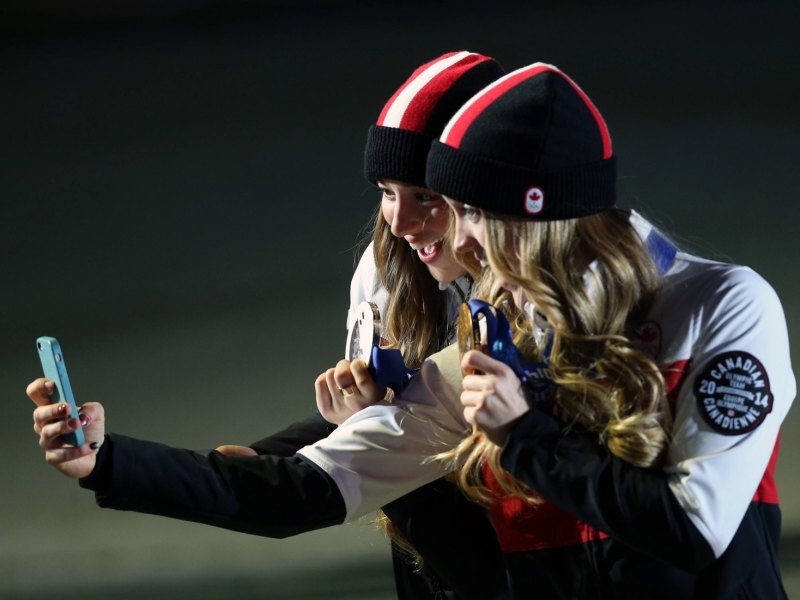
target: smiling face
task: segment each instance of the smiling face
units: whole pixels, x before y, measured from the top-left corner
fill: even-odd
[[[486,219],[482,210],[445,197],[445,200],[451,209],[453,214],[454,224],[453,222],[454,233],[453,248],[456,253],[467,253],[471,252],[483,268],[491,268],[486,255]],[[523,288],[517,284],[501,279],[499,284],[511,293],[516,305],[522,309],[527,301]],[[513,248],[508,248],[508,251],[513,251]]]
[[[449,225],[450,211],[443,197],[429,189],[405,184],[395,180],[380,180],[378,185],[382,192],[381,212],[393,235],[398,238],[402,238],[408,243],[436,280],[443,283],[449,283],[465,274],[465,269],[457,263],[451,251],[442,245]]]

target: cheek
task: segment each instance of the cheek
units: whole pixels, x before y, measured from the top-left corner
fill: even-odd
[[[382,199],[381,204],[381,213],[383,218],[388,224],[392,223],[394,208],[394,204]]]
[[[450,217],[450,211],[448,206],[433,208],[429,213],[425,222],[425,227],[428,232],[437,236],[438,237],[444,237],[448,229]]]
[[[483,225],[480,223],[472,223],[465,220],[464,223],[464,229],[467,235],[477,243],[482,249],[485,248],[485,237]]]

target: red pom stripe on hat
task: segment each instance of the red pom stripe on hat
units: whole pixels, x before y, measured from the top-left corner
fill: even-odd
[[[418,68],[387,102],[378,118],[376,126],[394,127],[414,131],[425,131],[430,117],[436,106],[457,80],[478,64],[490,60],[489,57],[465,51],[446,54]],[[438,135],[440,131],[431,131],[431,135]]]
[[[582,89],[556,67],[542,63],[535,63],[512,72],[488,85],[464,104],[443,129],[440,139],[431,146],[426,167],[426,186],[455,200],[497,213],[541,220],[569,219],[598,213],[615,205],[616,161],[608,128],[600,112]]]
[[[447,53],[417,68],[383,107],[376,123],[369,128],[364,160],[364,176],[373,183],[383,180],[394,180],[413,185],[425,187],[425,167],[428,152],[432,143],[438,138],[447,122],[465,102],[477,92],[504,74],[502,67],[490,57],[465,51]]]
[[[578,94],[592,113],[599,129],[603,143],[603,159],[609,158],[613,155],[611,139],[606,123],[596,106],[575,82],[555,66],[542,63],[535,63],[510,73],[491,84],[468,101],[454,116],[442,132],[441,141],[453,147],[458,148],[465,133],[476,117],[482,113],[489,105],[525,80],[545,72],[555,72],[562,76],[573,88]]]

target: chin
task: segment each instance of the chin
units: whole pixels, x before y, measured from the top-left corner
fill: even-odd
[[[523,293],[519,291],[512,292],[512,296],[514,303],[518,308],[523,309],[527,301]]]
[[[450,284],[464,274],[464,270],[461,270],[438,268],[434,266],[428,266],[428,270],[433,279],[442,284]]]

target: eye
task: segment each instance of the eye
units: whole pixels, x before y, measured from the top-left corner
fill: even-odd
[[[463,207],[463,214],[465,218],[474,223],[479,222],[482,217],[482,213],[481,209],[464,204]]]
[[[395,196],[394,192],[388,188],[382,187],[378,188],[381,193],[383,199],[390,201],[394,200]]]
[[[438,201],[443,199],[441,195],[430,192],[417,192],[415,195],[416,200],[421,203],[428,203]]]

